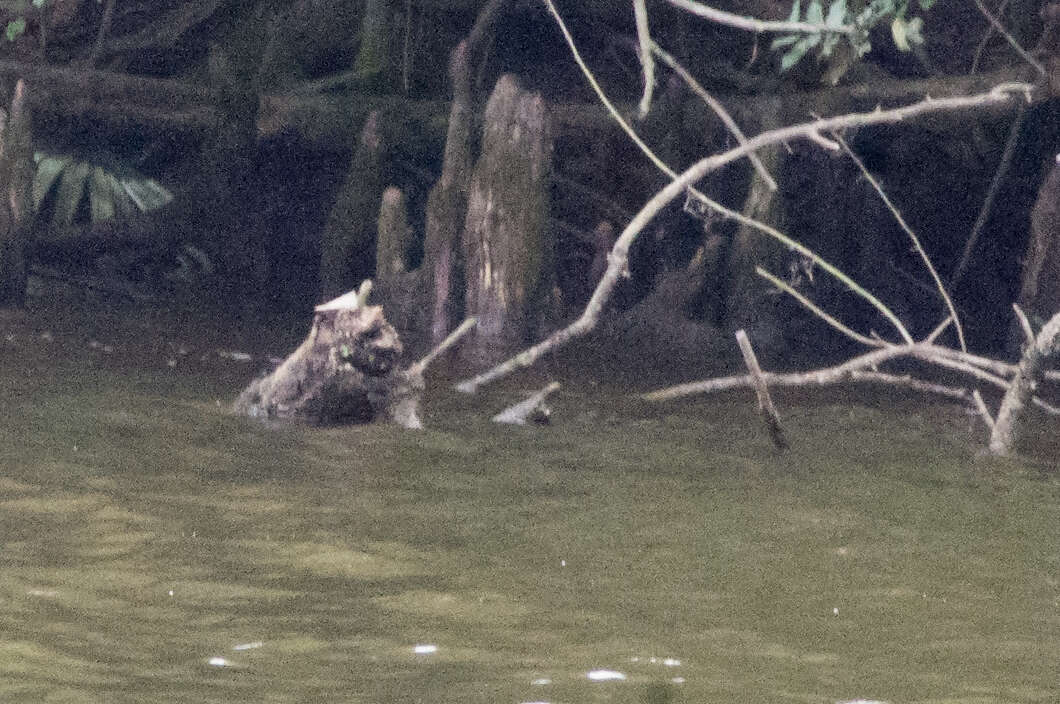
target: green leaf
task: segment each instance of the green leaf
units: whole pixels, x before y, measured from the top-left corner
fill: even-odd
[[[786,35],[774,39],[770,46],[770,50],[775,50],[783,47],[792,45],[800,39],[802,35],[794,34]]]
[[[54,184],[56,179],[71,160],[69,156],[61,156],[55,157],[42,154],[38,152],[35,156],[37,167],[32,186],[32,194],[33,208],[35,212],[39,211],[41,205]]]
[[[46,4],[47,0],[32,0],[32,5],[36,8],[41,8]]]
[[[73,222],[78,210],[85,188],[85,183],[90,171],[90,165],[84,162],[76,162],[64,170],[58,189],[52,219],[52,224],[59,228],[69,227]]]
[[[808,35],[802,39],[793,47],[783,55],[781,63],[781,72],[786,71],[799,62],[807,52],[819,42],[819,35]]]
[[[92,223],[112,221],[115,215],[114,193],[110,186],[110,180],[107,173],[100,167],[96,166],[91,171],[88,181],[89,203]]]
[[[115,208],[115,219],[122,222],[127,221],[137,215],[139,210],[134,201],[130,198],[120,180],[112,174],[108,172],[109,187],[113,193]]]
[[[825,20],[825,24],[830,27],[839,27],[843,25],[847,13],[846,0],[834,0],[830,6],[828,14]]]
[[[173,200],[173,196],[170,191],[153,179],[133,178],[124,178],[120,181],[125,191],[141,211],[148,212],[159,209]]]
[[[915,46],[919,46],[924,44],[924,39],[922,34],[923,22],[921,17],[916,17],[906,23],[906,37],[910,45]]]
[[[812,0],[807,8],[806,17],[806,21],[813,24],[823,24],[824,20],[823,7],[820,0]]]
[[[26,31],[26,22],[25,18],[20,17],[8,22],[6,26],[5,34],[8,41],[13,42]]]
[[[891,24],[891,32],[895,45],[900,51],[907,52],[910,50],[906,35],[906,22],[900,17],[895,17]]]
[[[801,0],[795,0],[788,18],[787,19],[788,22],[798,22],[800,18],[801,6]]]

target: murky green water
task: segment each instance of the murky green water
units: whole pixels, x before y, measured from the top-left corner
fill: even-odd
[[[795,448],[783,457],[773,454],[744,395],[649,407],[588,386],[559,392],[552,428],[510,429],[485,421],[512,397],[500,389],[472,400],[437,391],[424,410],[430,430],[272,428],[222,412],[255,367],[209,354],[225,341],[176,326],[147,340],[102,318],[93,325],[6,321],[0,360],[0,702],[830,702],[860,698],[930,703],[1057,702],[1060,690],[1060,483],[1049,458],[1056,449],[1055,422],[1030,435],[1031,463],[977,461],[981,430],[959,412],[912,403],[780,402]],[[51,343],[38,337],[47,326],[57,327]],[[94,338],[114,352],[86,346]]]

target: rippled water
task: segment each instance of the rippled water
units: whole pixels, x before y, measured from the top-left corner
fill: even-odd
[[[1050,461],[1056,425],[1030,433],[1031,462],[987,462],[974,457],[983,433],[957,410],[926,407],[921,401],[781,403],[795,448],[777,457],[757,424],[751,399],[736,395],[663,406],[638,405],[602,387],[567,387],[556,396],[554,427],[500,428],[485,420],[515,397],[503,390],[468,399],[435,387],[424,412],[430,429],[272,427],[227,415],[223,410],[257,367],[215,352],[248,344],[176,326],[149,336],[106,319],[70,326],[31,319],[4,322],[0,370],[0,702],[834,702],[861,698],[899,702],[1056,702],[1060,697],[1060,483]]]

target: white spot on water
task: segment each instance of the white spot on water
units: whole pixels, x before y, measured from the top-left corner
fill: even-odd
[[[45,589],[30,589],[25,593],[30,596],[45,598],[54,598],[59,596],[59,592],[55,590]]]
[[[215,667],[228,667],[232,665],[232,663],[226,659],[222,657],[215,657],[210,658],[207,662],[208,665]]]
[[[838,607],[834,607],[833,610],[833,614],[834,616],[838,616],[839,615],[839,611]]]
[[[232,651],[243,651],[255,649],[259,648],[263,646],[263,641],[255,641],[246,643],[238,644],[232,647]]]
[[[421,655],[435,654],[438,650],[438,646],[433,644],[418,644],[413,647],[413,653]]]
[[[662,660],[662,665],[669,667],[675,667],[681,665],[681,660],[674,658],[666,658]]]
[[[675,684],[682,684],[686,681],[684,677],[676,676],[678,677],[673,677],[670,681]]]
[[[549,678],[539,678],[533,680],[530,682],[531,686],[541,686],[550,685],[553,681]]]
[[[592,670],[586,673],[586,677],[592,681],[611,681],[626,680],[626,674],[613,670],[599,669],[597,670]]]

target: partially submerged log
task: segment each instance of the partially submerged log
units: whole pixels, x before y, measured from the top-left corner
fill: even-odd
[[[397,331],[385,320],[381,306],[368,306],[365,302],[370,285],[362,285],[360,292],[351,292],[316,308],[311,330],[303,343],[271,374],[255,380],[241,393],[234,406],[234,412],[255,417],[302,419],[317,424],[364,423],[381,420],[394,422],[407,428],[422,428],[417,412],[423,385],[421,370],[403,371],[397,366],[403,350]]]

